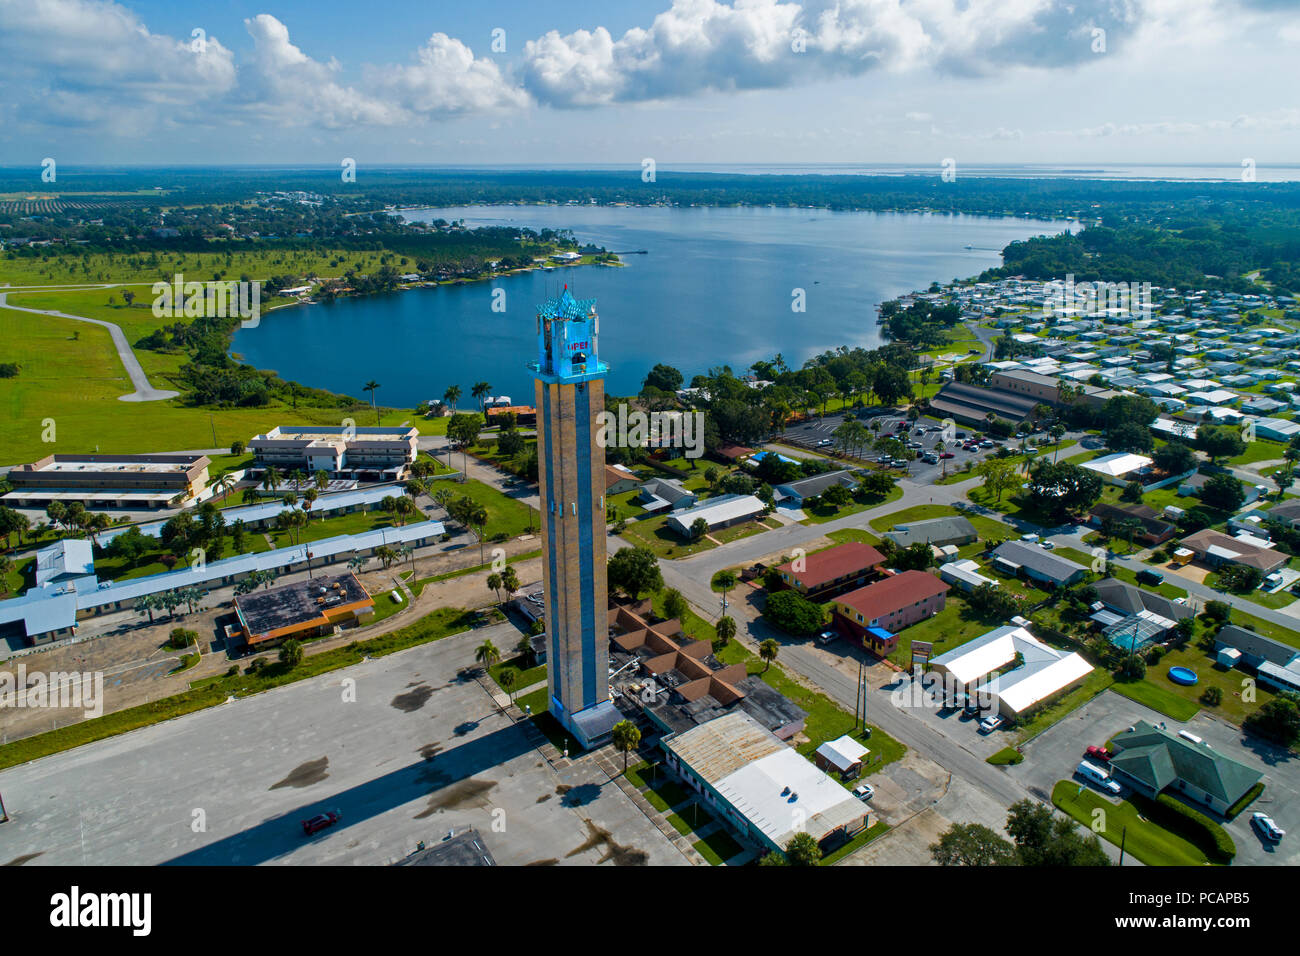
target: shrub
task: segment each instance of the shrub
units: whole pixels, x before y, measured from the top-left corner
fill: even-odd
[[[266,658],[262,657],[257,657],[249,665],[246,673],[253,674],[260,672],[267,667],[268,663]]]
[[[1206,815],[1167,795],[1161,793],[1154,801],[1139,794],[1133,794],[1130,799],[1140,812],[1154,823],[1186,839],[1203,852],[1211,861],[1223,864],[1229,863],[1236,855],[1235,843],[1226,831]]]
[[[1227,819],[1233,820],[1255,800],[1263,791],[1265,786],[1263,782],[1258,782],[1229,809],[1225,815]]]
[[[1216,686],[1212,686],[1207,688],[1201,696],[1202,702],[1209,706],[1217,706],[1222,702],[1223,694],[1222,689]]]

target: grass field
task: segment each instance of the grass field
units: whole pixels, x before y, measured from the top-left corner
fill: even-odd
[[[387,255],[398,269],[407,262],[399,256],[379,251],[324,250],[320,252],[274,249],[226,252],[218,248],[209,252],[166,252],[155,255],[97,253],[86,256],[52,256],[47,259],[20,257],[0,260],[0,280],[17,285],[78,284],[102,282],[142,284],[145,288],[137,291],[143,296],[147,291],[147,286],[160,279],[170,280],[175,273],[191,273],[186,277],[201,281],[212,279],[215,273],[221,273],[224,280],[236,280],[246,273],[251,279],[260,280],[283,274],[326,277],[340,276],[354,265],[359,273],[366,274],[379,268],[381,256]]]
[[[1200,704],[1194,700],[1190,701],[1171,690],[1172,682],[1168,682],[1169,688],[1154,682],[1150,679],[1151,671],[1156,668],[1149,668],[1148,678],[1138,681],[1116,681],[1110,689],[1181,723],[1189,720],[1199,712]],[[1168,669],[1158,666],[1161,674]]]
[[[1053,787],[1052,798],[1054,805],[1086,827],[1093,829],[1095,820],[1101,823],[1096,835],[1119,847],[1122,841],[1126,851],[1147,865],[1156,866],[1200,866],[1210,863],[1205,854],[1187,840],[1145,819],[1134,805],[1127,801],[1114,804],[1077,782],[1062,780]],[[1103,811],[1100,816],[1094,815],[1097,810]]]

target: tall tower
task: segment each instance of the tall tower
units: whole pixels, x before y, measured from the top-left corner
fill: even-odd
[[[593,300],[576,300],[566,287],[562,295],[537,307],[538,361],[529,365],[536,379],[541,530],[544,543],[543,571],[548,648],[548,684],[551,712],[585,748],[605,740],[622,716],[609,698],[604,452],[596,440],[598,414],[604,410],[603,380],[608,368],[598,357],[599,321]]]

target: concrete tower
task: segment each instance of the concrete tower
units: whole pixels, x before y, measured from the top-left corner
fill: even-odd
[[[541,530],[544,543],[543,573],[548,647],[548,683],[551,713],[587,748],[606,739],[621,716],[609,697],[604,452],[596,440],[598,414],[604,410],[603,380],[608,368],[598,357],[599,321],[593,300],[576,300],[565,287],[564,294],[537,307],[538,361],[529,365],[536,379]]]

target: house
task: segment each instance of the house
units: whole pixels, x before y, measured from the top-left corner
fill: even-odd
[[[713,451],[713,455],[727,464],[734,464],[754,454],[754,449],[733,443],[721,443]]]
[[[980,573],[980,565],[975,561],[970,559],[949,561],[941,565],[939,569],[940,579],[968,593],[976,588],[986,584],[997,587],[999,583],[996,579],[986,577]]]
[[[1012,624],[995,629],[931,660],[931,669],[944,677],[946,685],[986,698],[989,703],[995,702],[999,713],[1011,721],[1080,683],[1094,668],[1078,654],[1055,649],[1039,641],[1027,628]]]
[[[897,647],[897,631],[930,617],[943,609],[950,586],[933,575],[919,570],[906,570],[838,597],[832,604],[833,618],[837,628],[880,656],[886,656]]]
[[[1116,735],[1111,743],[1117,752],[1110,761],[1109,768],[1114,778],[1150,798],[1166,791],[1207,807],[1222,815],[1259,781],[1261,773],[1221,754],[1205,743],[1197,743],[1156,727],[1145,721],[1139,721],[1133,729]]]
[[[1208,481],[1210,476],[1198,472],[1189,476],[1178,485],[1178,495],[1185,497],[1200,497],[1201,490]],[[1267,487],[1262,485],[1252,485],[1242,481],[1242,489],[1245,494],[1244,504],[1252,504],[1268,491]]]
[[[1138,480],[1150,470],[1154,460],[1146,456],[1129,453],[1116,453],[1097,458],[1081,463],[1080,467],[1097,473],[1105,480],[1113,484],[1125,484],[1133,480]]]
[[[1108,523],[1114,525],[1118,531],[1126,521],[1138,521],[1139,528],[1134,534],[1134,539],[1153,547],[1173,538],[1178,530],[1174,524],[1163,519],[1154,509],[1141,504],[1120,505],[1100,503],[1089,511],[1088,525],[1099,528],[1105,527]]]
[[[684,509],[692,507],[698,502],[695,493],[685,489],[679,480],[668,478],[653,478],[641,484],[641,491],[636,501],[646,512],[654,512]]]
[[[1267,574],[1287,563],[1288,555],[1272,548],[1267,541],[1247,535],[1230,536],[1211,529],[1204,529],[1182,539],[1182,544],[1196,555],[1201,561],[1215,568],[1232,564],[1237,564],[1255,568]]]
[[[838,847],[866,828],[868,821],[867,807],[839,783],[744,713],[732,712],[686,731],[663,738],[666,765],[703,798],[702,802],[716,818],[768,851],[782,851],[796,832],[810,833],[824,852]]]
[[[825,742],[814,752],[814,761],[818,768],[828,773],[833,772],[839,773],[842,779],[854,780],[861,774],[864,758],[869,754],[870,750],[846,734],[834,740]]]
[[[703,519],[707,526],[707,533],[759,517],[764,513],[766,505],[754,495],[741,495],[733,494],[713,498],[685,509],[675,511],[668,517],[667,526],[680,536],[688,539],[693,536],[692,527],[697,520]]]
[[[1300,657],[1300,653],[1294,648],[1282,643],[1236,625],[1226,625],[1220,629],[1215,638],[1215,649],[1216,655],[1225,649],[1232,649],[1238,652],[1240,663],[1244,663],[1256,671],[1266,664],[1272,664],[1283,669],[1290,668]]]
[[[795,559],[777,567],[783,584],[807,597],[820,601],[863,586],[879,574],[878,568],[886,559],[876,548],[861,542],[847,542],[831,548]]]
[[[820,497],[826,490],[837,484],[851,490],[857,486],[857,479],[851,470],[843,469],[824,473],[789,483],[775,486],[773,490],[775,500],[788,507],[801,508],[807,501]]]
[[[1290,528],[1300,527],[1300,499],[1288,499],[1276,504],[1265,513],[1266,521],[1276,521]]]
[[[1082,579],[1089,570],[1083,566],[1053,554],[1038,545],[1019,541],[1006,541],[993,551],[995,567],[1003,572],[1018,576],[1022,574],[1027,578],[1059,587],[1069,586]]]
[[[1093,585],[1098,599],[1092,606],[1090,618],[1102,628],[1103,635],[1115,646],[1130,653],[1136,653],[1165,638],[1177,625],[1178,621],[1193,616],[1193,610],[1185,604],[1179,604],[1153,592],[1129,585],[1113,578],[1106,578]]]
[[[932,519],[896,524],[892,530],[884,533],[883,537],[891,541],[900,548],[905,548],[915,543],[925,543],[941,547],[949,545],[963,545],[976,541],[978,536],[973,524],[966,518],[961,516],[945,516]]]
[[[634,490],[641,485],[640,479],[624,466],[606,464],[605,469],[606,489],[605,493],[607,497],[616,495]]]

